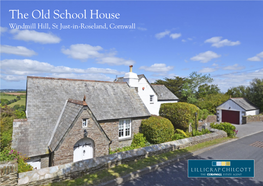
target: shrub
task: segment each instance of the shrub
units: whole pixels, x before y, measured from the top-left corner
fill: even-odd
[[[203,133],[199,131],[194,129],[192,132],[192,136],[204,135],[203,134]]]
[[[175,133],[172,138],[172,140],[177,140],[185,138],[185,136],[183,134]]]
[[[176,129],[177,133],[181,134],[185,137],[189,137],[190,136],[183,131],[184,130]]]
[[[198,120],[204,120],[208,117],[209,113],[210,112],[206,109],[202,109],[202,111],[200,108],[199,113]]]
[[[202,129],[202,132],[201,130],[202,134],[206,134],[211,133],[208,129]]]
[[[144,137],[142,133],[138,133],[134,135],[131,146],[135,148],[145,147],[147,142],[146,137]]]
[[[227,122],[222,122],[224,123],[217,124],[211,123],[210,126],[211,128],[220,129],[218,130],[223,130],[227,133],[228,137],[234,137],[236,133],[235,130],[236,129],[235,126],[234,126]]]
[[[148,146],[151,144],[146,140],[146,136],[145,138],[142,133],[138,133],[134,135],[131,146],[127,146],[122,148],[117,148],[117,149],[112,151],[111,149],[109,152],[109,154],[113,154],[119,152],[127,151],[143,147]]]
[[[1,151],[0,152],[0,161],[8,161],[17,160],[18,164],[18,173],[29,171],[33,170],[33,167],[25,162],[27,161],[25,160],[29,159],[25,157],[20,154],[16,150],[7,148],[5,148]]]
[[[151,116],[151,117],[147,119],[142,121],[141,126],[142,133],[143,133],[147,140],[148,141],[153,144],[157,144],[169,141],[171,141],[174,133],[174,128],[172,124],[168,119],[158,116]]]
[[[194,124],[198,118],[198,115],[196,119],[195,120],[195,115],[196,111],[198,113],[199,111],[198,107],[195,106],[195,105],[187,103],[180,102],[178,103],[169,103],[161,104],[159,115],[168,119],[171,121],[175,129],[176,128],[181,129],[185,131],[186,130],[188,129],[190,123],[192,123]]]

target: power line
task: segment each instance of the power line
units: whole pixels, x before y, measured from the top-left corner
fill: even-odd
[[[228,75],[237,74],[250,71],[255,70],[263,69],[263,67],[258,68],[254,69],[253,69],[242,71],[229,73],[216,75],[212,75],[212,77],[218,77]]]

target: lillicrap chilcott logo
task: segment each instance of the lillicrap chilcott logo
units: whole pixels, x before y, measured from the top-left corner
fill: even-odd
[[[188,160],[188,177],[254,177],[254,160]]]

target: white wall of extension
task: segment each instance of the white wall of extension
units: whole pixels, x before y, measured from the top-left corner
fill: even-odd
[[[151,87],[145,78],[141,78],[139,81],[138,88],[138,93],[143,102],[151,114],[155,115],[159,115],[159,112],[160,104],[157,103],[157,96],[156,94]],[[150,100],[150,95],[153,95],[152,100],[151,102]]]

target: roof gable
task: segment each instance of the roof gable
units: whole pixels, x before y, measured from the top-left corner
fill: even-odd
[[[74,122],[77,118],[79,114],[83,107],[83,105],[72,102],[67,100],[65,106],[64,106],[59,118],[55,127],[49,143],[48,145],[51,151],[54,151],[57,146],[65,135],[70,127]]]
[[[69,99],[70,100],[67,100],[65,105],[58,120],[57,124],[54,130],[53,134],[50,139],[50,141],[48,145],[51,151],[55,151],[61,143],[62,143],[64,138],[75,123],[76,121],[84,110],[88,109],[88,107],[85,101],[81,101]],[[90,116],[102,133],[105,138],[109,141],[111,141],[110,140],[102,128],[97,122],[91,112]]]

